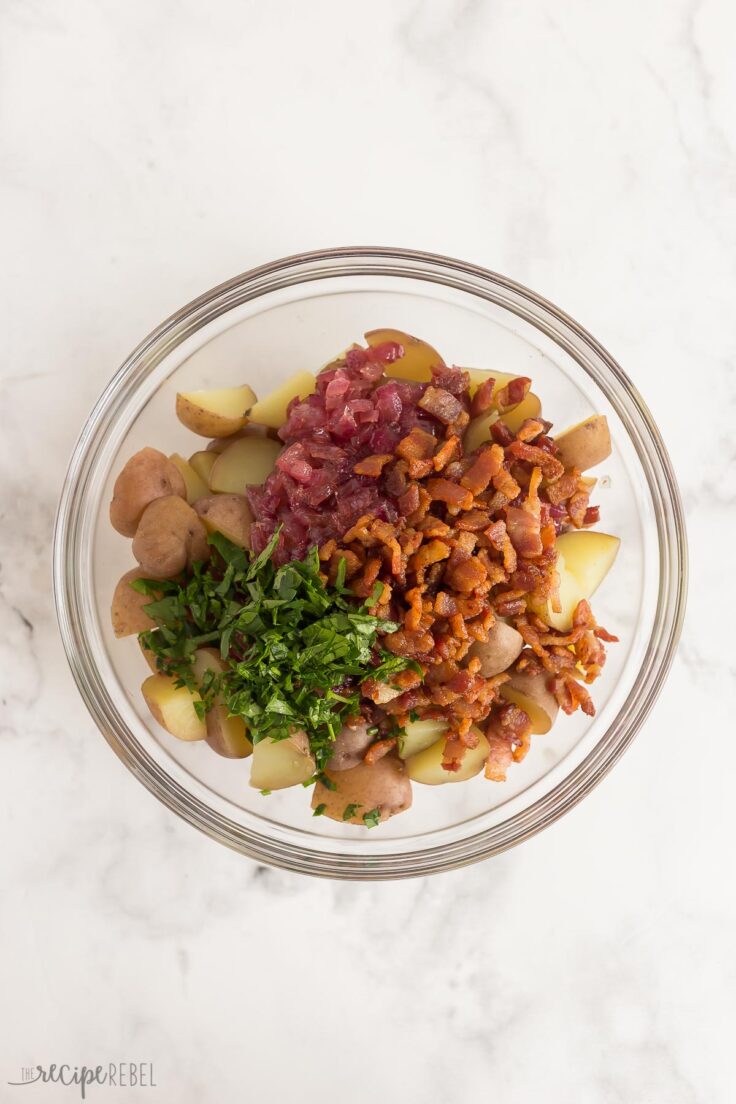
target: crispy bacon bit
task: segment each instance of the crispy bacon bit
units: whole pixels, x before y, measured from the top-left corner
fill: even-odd
[[[445,573],[445,578],[453,588],[463,593],[471,593],[487,578],[487,570],[479,558],[472,558],[447,569]]]
[[[397,743],[397,737],[388,737],[378,741],[371,746],[366,753],[363,760],[368,765],[373,765],[396,747]]]
[[[507,498],[508,501],[512,501],[520,494],[521,490],[520,486],[512,476],[508,470],[504,467],[494,476],[492,480],[494,488]]]
[[[418,575],[422,575],[428,566],[446,559],[451,555],[451,547],[443,541],[437,539],[433,539],[424,544],[412,557],[410,567]]]
[[[454,773],[460,770],[468,746],[458,739],[447,738],[445,745],[443,755],[442,768],[450,773]]]
[[[319,550],[319,558],[321,562],[325,562],[329,560],[337,547],[337,543],[334,539],[330,539],[321,546]]]
[[[586,527],[596,524],[600,519],[600,510],[598,506],[593,506],[586,509],[583,521],[583,526]]]
[[[524,442],[532,441],[544,432],[545,425],[542,421],[535,419],[526,419],[522,424],[516,435],[518,439]]]
[[[406,460],[427,460],[432,458],[437,443],[435,437],[431,434],[419,427],[414,427],[409,434],[400,441],[396,447],[396,454]]]
[[[498,445],[494,444],[488,448],[484,448],[479,451],[472,465],[461,479],[461,484],[476,495],[484,491],[493,478],[501,471],[504,459],[503,449]]]
[[[328,576],[331,582],[335,581],[341,561],[345,560],[345,576],[346,580],[351,580],[361,569],[362,564],[359,556],[354,552],[350,550],[336,550],[330,555]]]
[[[506,521],[509,537],[518,555],[527,558],[533,558],[541,555],[543,548],[541,537],[541,528],[539,520],[534,514],[521,507],[513,507],[509,506],[506,510]]]
[[[353,470],[355,474],[373,477],[379,477],[382,473],[384,467],[390,462],[394,460],[393,454],[377,454],[364,458],[354,465]]]
[[[552,481],[560,477],[564,472],[564,464],[538,445],[532,445],[516,440],[507,447],[506,452],[516,459],[523,460],[540,467],[545,479]]]
[[[456,599],[451,595],[444,591],[439,591],[435,598],[434,609],[439,618],[449,618],[455,615],[458,611],[458,607]]]
[[[507,770],[514,758],[514,754],[517,749],[527,744],[531,730],[531,722],[529,716],[517,706],[510,703],[506,703],[493,710],[490,722],[486,730],[486,736],[490,746],[490,753],[485,764],[485,777],[495,781],[504,781]]]
[[[429,385],[418,404],[422,409],[429,413],[439,421],[446,425],[457,422],[465,411],[463,405],[459,399],[444,389]]]
[[[461,510],[466,510],[471,508],[473,504],[473,496],[471,492],[444,478],[435,478],[427,481],[427,489],[433,500],[441,501],[452,507],[456,507]]]
[[[403,694],[403,690],[390,685],[386,683],[379,682],[374,679],[365,679],[361,685],[361,693],[375,704],[382,705],[386,704]]]
[[[438,472],[444,469],[455,457],[460,451],[460,438],[457,436],[451,436],[444,442],[435,454],[433,458],[433,464],[434,470]]]
[[[529,390],[531,385],[531,378],[520,376],[513,379],[496,393],[495,398],[496,405],[500,412],[503,413],[518,405],[525,397]]]
[[[433,636],[427,632],[408,632],[400,630],[387,635],[383,638],[386,646],[393,654],[412,657],[425,655],[432,651],[434,644]]]
[[[493,397],[495,386],[495,379],[490,376],[479,385],[471,402],[471,417],[477,417],[487,412],[493,406]]]
[[[399,497],[398,501],[399,511],[402,517],[407,517],[413,513],[418,509],[420,500],[420,493],[418,484],[412,483],[407,488],[405,492]]]

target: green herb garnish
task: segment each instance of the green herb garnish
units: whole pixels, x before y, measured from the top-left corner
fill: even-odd
[[[380,809],[375,808],[364,814],[362,818],[364,823],[367,828],[375,828],[380,822]]]
[[[313,811],[313,816],[316,817],[323,815],[327,807],[325,803],[322,803],[317,805]]]
[[[296,727],[306,730],[316,762],[316,775],[330,790],[335,786],[321,771],[330,758],[335,737],[347,718],[360,712],[360,682],[369,676],[381,682],[415,664],[380,647],[380,636],[398,630],[397,623],[377,618],[368,612],[375,596],[359,603],[339,575],[334,585],[325,585],[320,576],[320,563],[316,547],[303,559],[277,568],[270,559],[278,539],[278,532],[260,555],[253,557],[218,533],[208,536],[215,553],[210,564],[195,564],[190,577],[183,581],[135,580],[133,587],[154,599],[144,607],[159,628],[139,634],[143,646],[154,654],[158,669],[174,677],[178,684],[198,691],[203,701],[196,706],[203,717],[219,694],[231,714],[242,717],[255,743],[267,737],[277,740],[286,739]],[[208,671],[201,681],[196,680],[191,664],[196,650],[204,646],[217,647],[228,668],[222,672]]]
[[[363,806],[361,804],[351,803],[353,804],[348,804],[343,812],[342,817],[343,821],[347,821],[351,819],[356,814],[358,809]]]

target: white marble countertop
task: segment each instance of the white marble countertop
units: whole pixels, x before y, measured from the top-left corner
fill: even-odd
[[[108,0],[8,0],[0,6],[1,290],[4,335],[0,568],[2,747],[0,962],[0,1101],[76,1100],[79,1090],[52,1085],[8,1086],[28,1064],[152,1061],[157,1089],[91,1087],[88,1100],[186,1104],[383,1099],[435,1104],[493,1099],[506,1104],[727,1104],[734,1100],[732,1038],[736,1014],[734,658],[724,623],[735,616],[725,568],[733,561],[736,242],[733,10],[728,1],[647,3],[374,0],[372,4],[172,0],[124,5]],[[684,639],[669,682],[638,740],[603,785],[552,830],[496,860],[440,878],[397,884],[332,884],[259,867],[209,842],[154,801],[111,754],[78,699],[57,635],[50,591],[50,539],[55,507],[70,449],[92,402],[129,349],[162,318],[210,285],[258,263],[307,248],[353,243],[403,245],[459,256],[513,276],[563,306],[612,350],[648,400],[671,451],[687,507],[692,557],[691,597]]]

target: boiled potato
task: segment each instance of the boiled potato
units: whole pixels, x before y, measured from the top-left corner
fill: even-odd
[[[463,444],[466,455],[472,452],[482,445],[487,444],[490,440],[490,428],[499,417],[498,412],[492,409],[485,413],[472,419],[469,423],[463,437]]]
[[[208,560],[210,553],[205,527],[193,508],[178,496],[171,495],[153,500],[144,510],[132,544],[132,551],[147,576],[160,579],[173,578],[194,562]]]
[[[404,734],[398,738],[398,753],[402,759],[408,759],[434,744],[447,729],[447,723],[440,720],[426,720],[411,721],[405,725]]]
[[[224,493],[243,493],[247,485],[261,484],[274,469],[276,460],[282,449],[281,444],[266,437],[241,437],[234,442],[217,458],[210,472],[210,487],[212,491]]]
[[[207,486],[207,494],[209,491],[209,480],[212,468],[217,458],[217,453],[207,450],[196,451],[190,458],[188,462],[191,467]]]
[[[558,537],[555,546],[558,554],[557,567],[560,577],[560,599],[562,608],[560,612],[554,612],[548,602],[547,609],[539,614],[552,627],[561,631],[568,631],[572,626],[572,618],[578,602],[591,597],[607,574],[614,562],[620,546],[620,538],[591,530],[579,530],[565,533]]]
[[[171,462],[177,467],[183,477],[186,489],[186,499],[190,505],[194,504],[197,500],[209,494],[209,486],[207,482],[188,461],[175,452],[170,457]]]
[[[556,719],[559,706],[554,696],[547,688],[546,683],[549,676],[545,674],[527,674],[519,671],[512,676],[510,681],[501,685],[500,692],[503,697],[526,712],[532,724],[532,734],[539,735],[547,733]]]
[[[142,594],[132,588],[131,583],[135,580],[141,578],[143,574],[138,567],[125,573],[116,585],[111,604],[111,619],[114,632],[117,638],[140,633],[155,628],[156,624],[146,613],[143,607],[154,600],[151,596]]]
[[[195,505],[195,509],[209,533],[220,532],[233,543],[243,548],[250,548],[250,532],[252,521],[252,514],[245,495],[233,494],[216,494],[199,499]]]
[[[313,809],[325,806],[322,814],[334,820],[363,825],[363,815],[378,809],[381,821],[408,809],[412,802],[411,784],[404,763],[392,755],[387,755],[372,765],[361,763],[351,769],[331,774],[329,769],[325,772],[337,786],[332,791],[319,780],[315,785],[311,804]],[[359,806],[350,817],[344,818],[345,809],[351,805]]]
[[[420,339],[396,329],[384,328],[370,331],[364,334],[367,344],[372,347],[388,342],[396,342],[403,346],[404,354],[398,360],[385,365],[385,375],[389,377],[407,379],[426,383],[432,379],[431,367],[445,364],[444,360],[432,346]]]
[[[227,758],[240,759],[248,757],[253,749],[243,718],[230,715],[222,698],[218,695],[205,716],[206,742],[217,753]],[[193,662],[194,675],[200,685],[205,674],[211,670],[219,674],[228,668],[217,649],[201,648],[196,651]]]
[[[249,416],[251,421],[277,430],[285,423],[287,416],[287,407],[294,398],[304,399],[316,390],[316,380],[314,374],[305,371],[294,374],[279,387],[264,398],[258,401],[252,408]]]
[[[311,778],[315,771],[315,762],[310,750],[308,738],[304,730],[295,730],[290,737],[276,742],[268,737],[255,744],[253,750],[250,780],[250,786],[260,790],[275,790],[300,784]]]
[[[523,638],[514,628],[503,621],[497,620],[491,628],[487,642],[477,641],[471,645],[469,656],[478,658],[481,662],[480,673],[484,678],[490,678],[505,671],[518,657],[524,645]]]
[[[267,436],[273,439],[276,435],[276,431],[264,426],[253,423],[248,423],[240,430],[235,433],[224,438],[216,438],[208,442],[205,451],[208,453],[221,453],[236,441],[244,437],[262,437]]]
[[[500,420],[504,422],[512,433],[516,434],[521,427],[524,421],[528,419],[537,418],[541,415],[541,402],[538,396],[530,391],[521,402],[511,409],[500,416]]]
[[[587,599],[592,596],[611,568],[617,556],[621,542],[618,537],[592,530],[579,530],[562,534],[557,538],[555,545],[557,552],[563,559],[566,570],[573,575],[580,585]]]
[[[337,734],[333,746],[329,764],[330,771],[343,771],[353,768],[360,763],[374,738],[368,731],[369,725],[361,718],[356,718],[354,723],[346,723]]]
[[[250,386],[244,385],[239,387],[178,393],[176,399],[176,412],[179,419],[185,426],[197,434],[206,437],[226,437],[240,430],[248,419],[248,412],[256,402],[256,397]]]
[[[205,740],[206,736],[205,722],[199,719],[193,703],[201,700],[198,694],[190,692],[186,687],[177,688],[174,679],[166,675],[156,674],[148,677],[143,683],[141,689],[144,698],[154,718],[171,734],[179,739],[187,741]]]
[[[558,448],[558,457],[566,468],[576,467],[582,472],[602,462],[610,456],[612,445],[607,420],[604,415],[595,415],[569,428],[553,438]]]
[[[406,761],[407,768],[411,779],[422,784],[435,785],[465,781],[480,773],[491,749],[486,738],[478,729],[479,742],[476,748],[467,750],[459,771],[446,771],[442,767],[446,738],[442,737],[429,747]]]
[[[472,398],[480,385],[486,381],[490,376],[495,380],[494,395],[517,375],[478,368],[463,368],[462,370],[467,372],[470,378],[470,394]]]
[[[186,495],[186,486],[180,471],[164,454],[153,448],[145,447],[131,457],[120,472],[115,482],[109,511],[111,524],[122,535],[130,537],[134,536],[144,510],[153,500],[167,496],[176,495],[184,499]]]

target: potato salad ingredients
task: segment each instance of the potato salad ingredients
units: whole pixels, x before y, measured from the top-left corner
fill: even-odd
[[[157,722],[178,739],[202,743],[230,761],[247,760],[251,786],[266,794],[293,786],[313,784],[312,815],[368,829],[411,807],[412,786],[467,782],[479,775],[497,784],[555,724],[559,711],[595,713],[589,687],[601,673],[611,634],[596,622],[589,601],[617,558],[619,539],[596,530],[600,509],[590,501],[597,481],[586,472],[607,459],[612,448],[606,417],[596,414],[556,434],[529,377],[449,366],[431,344],[393,328],[373,329],[316,375],[302,370],[261,400],[246,386],[178,394],[176,414],[193,432],[213,439],[187,458],[146,447],[127,461],[115,484],[109,516],[117,531],[129,537],[139,566],[123,575],[111,599],[115,636],[137,634],[152,673],[143,683],[142,694]]]

